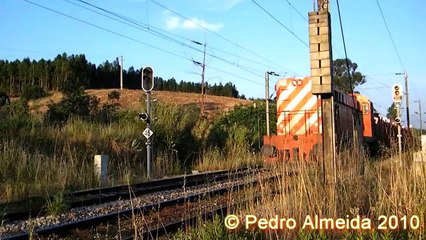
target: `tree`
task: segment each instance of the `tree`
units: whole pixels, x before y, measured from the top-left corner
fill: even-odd
[[[387,113],[386,117],[390,119],[394,119],[393,120],[397,117],[397,113],[395,103],[391,103],[393,104],[387,109]]]
[[[337,88],[342,91],[349,92],[350,92],[357,86],[365,83],[366,81],[365,76],[363,76],[360,72],[356,71],[358,67],[358,65],[350,60],[348,58],[349,72],[351,76],[351,79],[349,79],[348,74],[348,70],[347,66],[346,61],[345,59],[337,59],[333,61],[333,71],[334,83]]]

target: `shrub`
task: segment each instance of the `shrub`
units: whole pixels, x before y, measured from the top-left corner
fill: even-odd
[[[10,103],[10,99],[8,95],[3,91],[0,90],[0,107],[4,106],[5,105]]]
[[[98,107],[99,103],[99,99],[93,96],[90,96],[84,93],[84,88],[80,88],[72,92],[68,93],[62,101],[58,103],[54,103],[49,105],[49,109],[47,113],[47,118],[49,122],[54,123],[63,123],[67,121],[71,117],[79,117],[85,119],[90,119],[97,114],[99,110]]]
[[[116,90],[114,90],[108,93],[108,100],[113,101],[113,100],[117,100],[117,102],[120,98],[120,92]]]
[[[7,116],[12,117],[18,118],[27,117],[29,114],[29,110],[28,103],[26,99],[20,99],[10,103],[10,104],[5,107],[5,111]]]
[[[44,90],[44,89],[39,86],[32,85],[28,85],[26,86],[25,86],[22,92],[21,97],[28,100],[43,98],[43,97],[47,96],[47,94]]]

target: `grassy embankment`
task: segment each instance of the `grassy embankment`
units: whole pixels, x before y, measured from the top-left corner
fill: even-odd
[[[135,183],[145,180],[146,152],[145,139],[141,134],[146,124],[138,119],[138,113],[144,111],[143,106],[139,109],[123,109],[117,103],[120,93],[111,94],[105,103],[101,105],[98,98],[76,91],[65,96],[63,100],[50,105],[47,113],[31,113],[26,100],[17,100],[0,109],[0,203],[24,199],[28,197],[50,195],[100,186],[94,174],[93,159],[94,154],[107,154],[110,158],[108,169],[108,185]],[[233,134],[225,134],[226,124],[215,124],[216,120],[199,118],[199,108],[193,104],[182,106],[158,102],[153,105],[153,115],[156,119],[152,127],[155,133],[155,161],[153,165],[153,176],[159,178],[167,175],[184,173],[193,169],[203,170],[236,167],[260,159],[248,151],[250,145],[245,134],[249,131],[243,126],[231,125]],[[140,106],[144,105],[144,95],[140,93],[139,98],[132,101],[140,101]],[[226,114],[218,118],[226,118]]]
[[[232,231],[226,229],[223,219],[216,218],[214,222],[202,222],[199,228],[176,234],[175,239],[422,239],[426,238],[425,218],[426,214],[426,165],[413,161],[409,154],[404,155],[403,165],[395,153],[391,158],[372,161],[359,154],[345,152],[336,157],[338,166],[334,191],[335,197],[334,201],[330,199],[330,194],[327,189],[323,187],[323,176],[320,164],[308,164],[303,163],[285,164],[278,164],[271,167],[280,177],[275,178],[272,182],[262,182],[257,190],[250,193],[235,192],[230,194],[230,204],[235,201],[259,196],[258,200],[245,204],[237,206],[234,213],[242,219],[247,215],[255,215],[258,219],[263,218],[270,219],[278,215],[279,218],[293,218],[296,223],[296,229],[288,229],[284,223],[283,228],[276,230],[260,230],[255,222],[248,231],[244,225]],[[316,214],[321,218],[344,219],[364,218],[371,220],[371,230],[366,224],[364,229],[354,230],[350,225],[342,230],[324,230],[323,224],[323,230],[311,229],[309,223],[302,229],[308,215],[313,219]],[[287,172],[296,171],[296,175],[289,177]],[[380,223],[384,223],[385,230],[379,228]]]

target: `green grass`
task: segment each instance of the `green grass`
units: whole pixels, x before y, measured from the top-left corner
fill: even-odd
[[[146,181],[146,146],[142,131],[147,125],[137,118],[139,112],[133,111],[112,112],[115,116],[113,121],[106,122],[93,118],[75,116],[60,124],[52,124],[45,115],[31,115],[27,113],[23,102],[18,107],[12,106],[0,110],[0,193],[0,203],[14,201],[36,196],[40,197],[101,186],[94,174],[94,155],[103,154],[109,156],[108,179],[108,186]],[[159,103],[153,106],[153,116],[156,117],[152,127],[154,131],[154,160],[152,168],[152,177],[159,178],[168,175],[178,174],[192,170],[234,169],[243,166],[257,165],[262,162],[260,156],[249,151],[250,141],[247,128],[234,123],[216,125],[210,120],[199,118],[198,109],[191,107],[186,108]],[[229,127],[232,134],[222,132]],[[218,132],[215,128],[223,129]]]

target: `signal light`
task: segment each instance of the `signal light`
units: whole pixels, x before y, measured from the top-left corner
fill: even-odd
[[[142,69],[142,77],[141,82],[142,88],[145,92],[149,92],[153,90],[154,86],[154,71],[152,67],[148,66]]]
[[[148,114],[146,113],[141,113],[140,112],[139,117],[142,121],[144,121],[148,123],[150,122],[150,118]]]
[[[396,123],[400,124],[401,122],[401,121],[400,117],[396,117],[395,120]]]
[[[392,87],[392,97],[394,102],[396,103],[400,103],[402,99],[402,95],[401,90],[402,92],[402,86],[399,84],[394,84]]]

